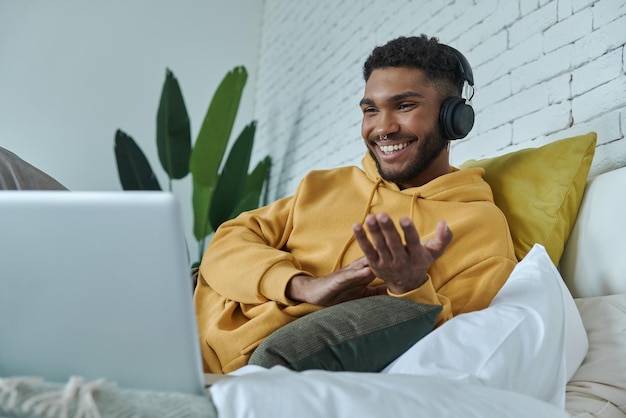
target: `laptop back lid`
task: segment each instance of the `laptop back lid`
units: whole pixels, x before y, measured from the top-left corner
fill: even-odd
[[[102,192],[0,191],[0,376],[40,376],[50,382],[66,382],[72,376],[81,376],[88,380],[103,378],[124,388],[204,394],[202,366],[193,301],[189,264],[178,205],[174,196],[164,192]]]

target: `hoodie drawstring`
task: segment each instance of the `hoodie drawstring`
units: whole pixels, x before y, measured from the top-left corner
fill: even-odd
[[[419,193],[416,193],[412,195],[410,206],[409,215],[409,216],[411,220],[415,219],[414,217],[415,211],[420,195]]]
[[[381,183],[382,185],[382,179],[378,177],[373,186],[371,191],[364,211],[361,217],[360,223],[364,225],[365,219],[370,212],[371,206],[378,188]],[[332,271],[337,271],[343,262],[343,258],[349,247],[355,239],[352,233],[344,245],[333,267]]]

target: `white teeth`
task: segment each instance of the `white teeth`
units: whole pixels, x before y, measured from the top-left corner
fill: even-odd
[[[379,145],[379,147],[384,153],[389,154],[394,153],[392,152],[398,151],[405,148],[410,144],[408,143],[401,143],[403,144],[385,145]]]

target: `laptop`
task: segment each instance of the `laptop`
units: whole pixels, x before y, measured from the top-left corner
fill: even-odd
[[[50,382],[66,383],[71,376],[80,376],[89,381],[102,378],[122,388],[183,393],[201,395],[205,393],[200,348],[192,296],[190,269],[178,203],[172,193],[160,192],[1,191],[0,196],[0,377],[21,376],[39,376]]]

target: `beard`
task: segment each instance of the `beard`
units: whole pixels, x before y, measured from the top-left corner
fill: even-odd
[[[375,154],[369,146],[368,148],[369,152],[376,164],[378,172],[385,181],[392,182],[397,184],[406,183],[415,178],[426,170],[447,146],[447,142],[441,134],[436,129],[425,135],[422,140],[418,141],[416,136],[402,136],[408,140],[417,141],[418,150],[418,158],[412,161],[404,170],[396,172],[387,172],[383,170]],[[394,138],[400,138],[400,136]]]

